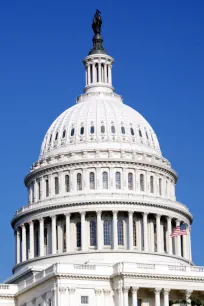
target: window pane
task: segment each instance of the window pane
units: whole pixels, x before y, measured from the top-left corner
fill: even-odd
[[[46,197],[50,196],[49,195],[49,182],[47,178],[46,183]]]
[[[136,221],[133,221],[133,243],[135,247],[137,245],[137,241],[136,230]]]
[[[71,136],[74,136],[75,130],[73,127],[71,131]]]
[[[104,245],[111,245],[111,224],[109,220],[104,220]]]
[[[121,133],[124,134],[125,134],[125,129],[122,125],[121,129]]]
[[[150,176],[150,192],[153,193],[154,193],[154,180],[153,176]]]
[[[130,130],[131,131],[131,135],[134,136],[134,131],[132,127]]]
[[[140,191],[144,191],[144,175],[142,174],[140,174]]]
[[[65,191],[68,192],[70,191],[70,186],[69,175],[65,175]]]
[[[90,174],[90,189],[93,190],[95,189],[95,175],[92,171]]]
[[[162,195],[162,181],[160,177],[159,180],[159,195]]]
[[[111,126],[111,131],[114,135],[115,133],[115,126]]]
[[[59,194],[59,181],[58,177],[55,177],[55,194]]]
[[[94,134],[94,130],[95,130],[94,126],[91,126],[90,131],[91,134]]]
[[[103,172],[103,189],[108,189],[108,173],[107,172]]]
[[[77,247],[81,247],[81,222],[77,222],[76,225],[76,235]]]
[[[90,245],[92,246],[96,246],[96,222],[95,220],[91,220],[90,225]]]
[[[128,188],[129,190],[133,190],[133,174],[132,173],[128,173]]]
[[[77,176],[77,190],[82,190],[82,177],[81,173],[78,173]]]
[[[105,133],[105,126],[103,124],[101,127],[101,133]]]
[[[117,223],[118,227],[118,245],[124,245],[124,241],[123,228],[123,220],[118,220],[118,225]]]
[[[81,127],[80,132],[81,135],[85,134],[84,133],[84,127]]]
[[[116,172],[116,176],[115,174],[116,180],[116,189],[121,189],[121,173],[120,172]]]
[[[81,304],[88,304],[89,303],[88,298],[88,296],[81,296]]]

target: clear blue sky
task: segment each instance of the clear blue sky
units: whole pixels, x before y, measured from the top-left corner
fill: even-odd
[[[177,188],[177,199],[189,207],[194,216],[192,232],[193,259],[196,264],[204,266],[204,229],[203,225],[204,205],[203,197],[204,183],[203,175],[204,167],[203,159],[204,155],[203,137],[204,117],[204,58],[204,21],[203,17],[204,7],[204,0],[182,0],[106,1],[28,0],[14,1],[0,1],[0,118],[1,143],[1,204],[0,241],[1,245],[0,260],[0,281],[11,275],[11,269],[14,262],[14,245],[13,232],[10,226],[10,220],[16,210],[27,203],[27,194],[23,181],[24,177],[28,172],[31,164],[37,159],[44,134],[51,123],[61,112],[75,103],[75,97],[82,92],[84,85],[84,69],[81,61],[87,54],[91,47],[92,34],[91,21],[96,8],[102,10],[104,45],[107,50],[115,59],[113,74],[113,81],[116,91],[124,97],[124,102],[143,114],[153,127],[159,139],[163,155],[171,161],[173,168],[177,170],[179,177]]]

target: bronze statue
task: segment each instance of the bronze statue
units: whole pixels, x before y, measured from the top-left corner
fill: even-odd
[[[101,12],[97,9],[93,19],[92,26],[93,32],[94,30],[95,35],[98,34],[102,33],[101,32],[102,20],[101,16]]]

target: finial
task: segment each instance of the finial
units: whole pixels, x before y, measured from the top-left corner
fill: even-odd
[[[93,47],[89,53],[89,55],[94,54],[106,54],[106,53],[103,47],[103,39],[101,35],[101,31],[102,21],[101,12],[97,9],[96,8],[96,12],[94,16],[92,24],[92,28],[94,32],[94,36],[92,42],[93,40]]]

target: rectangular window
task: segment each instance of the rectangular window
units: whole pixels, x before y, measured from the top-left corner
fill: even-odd
[[[89,304],[89,301],[88,296],[81,296],[81,304]]]

